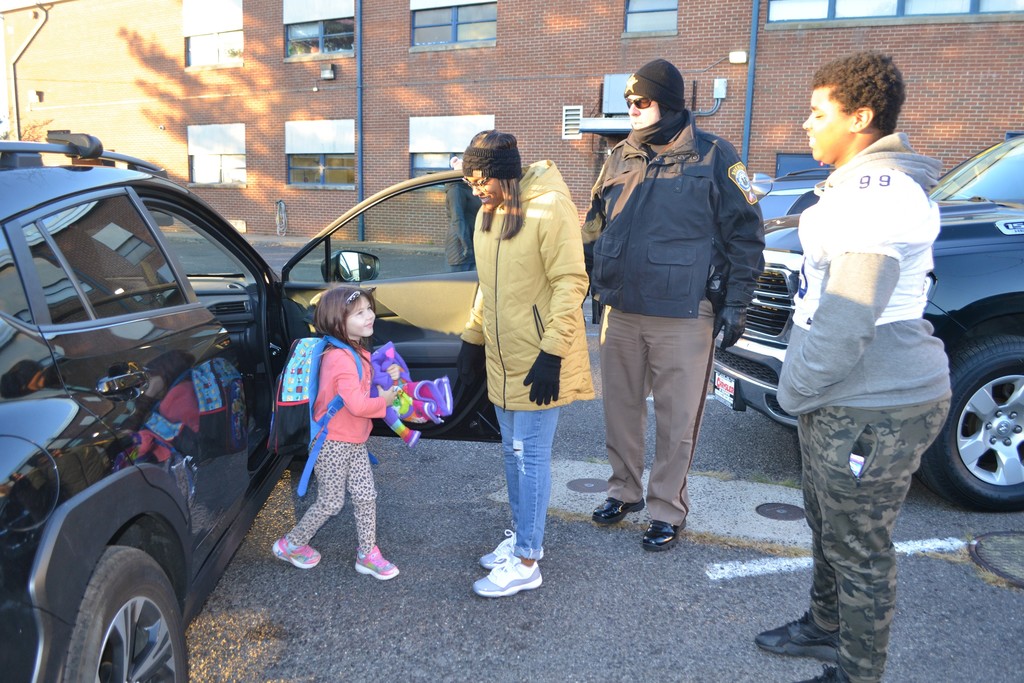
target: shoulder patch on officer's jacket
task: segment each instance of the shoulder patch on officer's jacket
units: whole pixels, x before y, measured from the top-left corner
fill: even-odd
[[[744,195],[747,202],[751,205],[757,204],[758,199],[753,190],[745,168],[742,162],[737,162],[728,169],[728,176],[740,190]]]

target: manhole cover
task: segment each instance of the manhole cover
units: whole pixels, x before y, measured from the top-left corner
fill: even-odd
[[[969,547],[969,551],[972,558],[976,563],[985,569],[1003,578],[1019,587],[1024,587],[1024,533],[1018,532],[992,532],[978,537]]]
[[[802,508],[794,505],[779,503],[767,503],[758,506],[755,510],[760,515],[770,519],[788,521],[803,520],[805,516]]]
[[[607,480],[588,478],[582,478],[569,481],[566,486],[572,491],[586,493],[600,493],[607,490]]]

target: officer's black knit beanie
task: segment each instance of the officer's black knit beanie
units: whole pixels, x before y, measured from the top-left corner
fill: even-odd
[[[676,67],[664,59],[657,59],[646,64],[636,71],[627,81],[625,96],[645,97],[658,102],[660,106],[677,111],[682,111],[686,109],[684,94],[684,80]]]

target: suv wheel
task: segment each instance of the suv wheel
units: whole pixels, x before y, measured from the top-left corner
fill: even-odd
[[[1024,509],[1024,383],[1024,337],[996,336],[973,341],[958,351],[950,358],[952,393],[950,414],[937,439],[923,456],[919,476],[926,486],[944,498],[974,508],[998,511],[1015,511]]]
[[[161,568],[149,555],[135,548],[112,546],[103,553],[89,582],[81,604],[69,647],[69,654],[64,681],[144,681],[185,683],[187,679],[187,654],[181,615],[173,589]]]

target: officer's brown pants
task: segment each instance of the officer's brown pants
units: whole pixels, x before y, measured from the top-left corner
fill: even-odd
[[[701,303],[698,319],[682,319],[629,314],[606,307],[601,331],[600,350],[602,389],[607,435],[607,453],[612,470],[607,496],[632,503],[644,497],[641,479],[643,475],[647,413],[647,396],[653,393],[656,425],[655,456],[649,479],[646,500],[651,518],[677,525],[684,521],[690,508],[687,487],[688,473],[698,436],[712,363],[712,342],[713,314],[710,303],[706,300]]]

